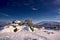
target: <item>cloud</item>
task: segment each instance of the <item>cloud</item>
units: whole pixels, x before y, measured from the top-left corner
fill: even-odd
[[[4,14],[1,15],[8,16],[10,15]]]
[[[32,10],[39,10],[36,8],[32,8]]]
[[[10,17],[10,15],[3,13],[0,14],[0,15],[8,17],[9,15]]]

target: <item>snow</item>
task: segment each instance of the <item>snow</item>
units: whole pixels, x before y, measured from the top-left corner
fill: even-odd
[[[46,38],[40,37],[39,36],[29,32],[25,31],[26,32],[22,31],[21,32],[13,33],[6,33],[8,34],[3,33],[5,34],[1,36],[0,34],[0,38],[3,37],[8,38],[12,40],[34,40],[32,39],[38,40],[42,40]],[[4,35],[5,35],[5,36],[4,37]],[[8,35],[8,36],[7,37],[7,35]]]
[[[21,23],[21,21],[17,20],[13,22],[17,23]]]
[[[2,33],[7,32],[15,32],[12,30],[16,29],[12,26],[10,24],[9,26],[5,26],[5,28],[1,31]],[[19,28],[18,32],[22,30],[26,30],[32,32],[30,28],[24,25],[23,26],[15,25],[18,30]]]
[[[21,30],[23,31],[15,32],[17,33],[11,32],[7,33],[9,32],[4,33],[6,32],[2,33],[0,33],[0,39],[4,39],[9,40],[7,39],[12,40],[60,40],[60,34],[59,36],[60,31],[56,31],[58,32],[51,30],[52,31],[48,30],[43,30],[32,32],[30,32],[26,30]],[[43,31],[54,32],[54,34],[49,34],[46,32]]]
[[[30,28],[25,25],[20,26],[16,24],[13,25],[15,25],[17,29],[20,29],[16,32],[12,31],[15,29],[12,25],[13,24],[7,26],[6,25],[2,31],[0,31],[0,40],[60,40],[60,31],[51,30],[47,30],[43,28],[39,30],[40,29],[34,28],[34,29],[33,33]]]

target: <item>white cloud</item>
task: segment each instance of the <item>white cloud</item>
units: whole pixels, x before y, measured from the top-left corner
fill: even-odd
[[[32,10],[39,10],[36,8],[32,8]]]

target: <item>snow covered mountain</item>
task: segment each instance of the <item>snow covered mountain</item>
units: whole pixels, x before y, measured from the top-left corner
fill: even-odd
[[[34,28],[34,29],[33,33],[30,28],[28,26],[24,25],[18,25],[18,23],[22,23],[20,21],[17,23],[16,22],[9,25],[5,26],[3,30],[0,31],[0,40],[60,40],[60,31],[51,30],[41,29],[41,30]],[[14,32],[14,30],[15,30],[15,31]]]
[[[51,27],[59,25],[60,27],[60,22],[48,21],[42,21],[44,22],[40,22],[34,25],[41,25],[45,27]]]
[[[2,27],[10,24],[10,22],[4,22],[0,21],[0,27]]]
[[[22,22],[18,20],[15,20],[17,21],[13,21],[15,22],[11,24],[4,27],[4,29],[0,32],[14,32],[15,29],[18,31],[24,30],[29,31],[31,31],[30,28],[25,25],[18,25]]]
[[[11,24],[10,22],[4,22],[0,21],[0,30],[2,30],[4,26]]]
[[[60,22],[48,21],[43,21],[39,23],[36,24],[41,25],[42,25],[46,23],[49,24],[56,25],[60,25]]]

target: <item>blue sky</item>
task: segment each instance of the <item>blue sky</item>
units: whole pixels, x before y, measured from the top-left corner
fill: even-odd
[[[24,20],[30,18],[35,21],[49,20],[54,20],[59,21],[60,19],[60,0],[0,0],[0,21],[2,20],[5,21],[17,20],[15,19],[20,20]]]

